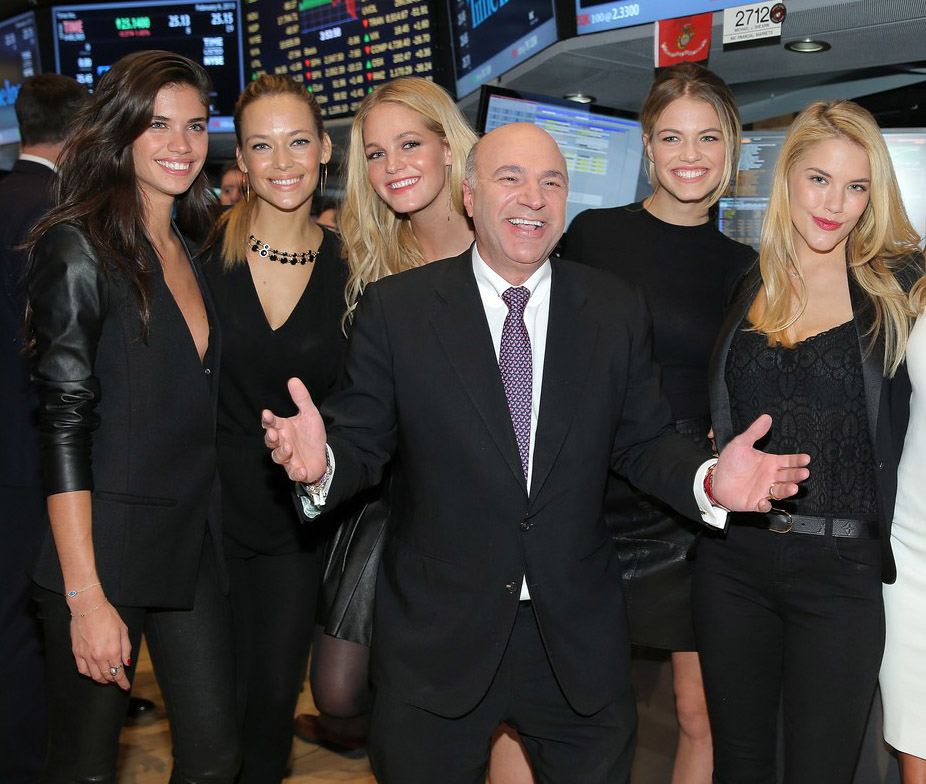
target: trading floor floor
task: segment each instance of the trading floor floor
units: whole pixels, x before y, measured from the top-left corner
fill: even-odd
[[[670,784],[677,729],[675,725],[670,668],[665,657],[656,652],[644,652],[634,660],[633,675],[640,719],[638,743],[631,784]],[[159,718],[123,730],[121,738],[121,756],[118,784],[155,784],[168,781],[170,767],[170,750],[169,731],[160,694],[145,647],[140,654],[133,694],[154,700],[159,707]],[[285,780],[287,784],[375,784],[366,759],[351,760],[295,738],[293,749],[291,775]],[[876,707],[854,784],[900,784],[896,763],[888,754],[880,740],[880,710]],[[298,712],[312,712],[314,708],[308,688],[300,696]]]

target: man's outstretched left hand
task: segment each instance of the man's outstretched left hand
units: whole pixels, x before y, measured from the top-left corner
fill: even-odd
[[[755,448],[755,443],[767,434],[772,424],[772,419],[767,413],[758,417],[746,431],[732,439],[721,452],[713,476],[712,492],[717,503],[731,511],[752,512],[769,512],[775,501],[795,495],[799,488],[798,483],[809,477],[809,471],[806,467],[811,460],[808,454],[775,455],[763,452]]]

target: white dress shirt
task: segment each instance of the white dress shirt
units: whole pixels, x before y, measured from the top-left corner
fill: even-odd
[[[532,466],[542,384],[550,300],[551,266],[548,259],[523,285],[532,292],[524,310],[524,322],[530,339],[532,363],[532,390],[527,485],[528,495],[531,487]],[[508,314],[508,308],[501,295],[513,286],[490,268],[478,253],[478,246],[474,244],[472,256],[473,271],[486,315],[497,361],[499,356],[504,323]],[[530,596],[526,579],[521,580],[520,600],[529,600]]]

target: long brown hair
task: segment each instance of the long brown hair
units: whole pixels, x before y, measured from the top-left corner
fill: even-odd
[[[137,295],[139,315],[147,334],[150,312],[149,260],[144,198],[136,181],[132,145],[150,125],[157,95],[162,88],[170,86],[190,86],[197,90],[205,107],[212,87],[211,80],[203,67],[188,58],[167,51],[149,50],[132,53],[117,61],[102,77],[89,101],[79,112],[58,162],[57,205],[33,229],[26,243],[32,245],[49,228],[63,222],[75,223],[82,228],[103,259],[107,269],[124,275]],[[217,208],[205,173],[201,172],[187,192],[176,198],[176,222],[181,231],[195,239],[202,239],[211,227]]]

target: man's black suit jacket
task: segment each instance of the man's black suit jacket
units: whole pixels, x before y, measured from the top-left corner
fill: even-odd
[[[649,317],[641,294],[615,276],[567,261],[553,260],[551,298],[540,411],[536,433],[531,491],[528,495],[486,316],[473,274],[470,252],[385,279],[366,288],[354,325],[346,367],[347,387],[323,406],[336,467],[328,502],[332,505],[379,481],[384,467],[395,456],[391,527],[377,582],[372,657],[376,687],[443,716],[461,716],[484,696],[500,661],[517,613],[521,578],[525,574],[544,642],[563,692],[576,711],[590,715],[628,688],[629,649],[619,563],[601,514],[604,489],[610,467],[691,517],[699,516],[692,493],[694,474],[707,455],[674,432],[652,359]]]
[[[51,185],[55,174],[51,168],[38,162],[18,160],[9,175],[0,182],[0,203],[2,207],[0,226],[0,273],[3,297],[0,313],[0,341],[2,345],[2,371],[0,377],[3,443],[0,452],[0,483],[9,487],[40,487],[39,451],[35,413],[37,404],[31,387],[29,360],[23,355],[26,296],[25,276],[28,254],[15,248],[23,242],[30,228],[52,207]]]

